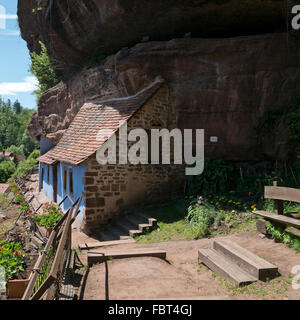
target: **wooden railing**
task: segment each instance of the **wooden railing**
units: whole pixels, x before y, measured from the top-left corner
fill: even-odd
[[[62,281],[62,278],[67,261],[71,252],[71,243],[72,225],[80,211],[79,209],[83,196],[81,196],[71,207],[68,211],[56,225],[53,229],[43,251],[40,255],[35,269],[33,271],[33,275],[21,300],[46,300],[54,299],[58,297]]]

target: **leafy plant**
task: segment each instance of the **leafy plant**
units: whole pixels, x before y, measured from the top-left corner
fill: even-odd
[[[1,241],[0,244],[0,266],[4,267],[6,274],[7,279],[16,279],[19,271],[24,271],[24,263],[25,253],[22,248],[21,244],[16,242],[11,242]]]
[[[278,108],[276,108],[270,107],[272,108],[268,108],[264,113],[263,116],[258,119],[258,123],[257,127],[258,131],[259,131],[265,128],[269,130],[271,129],[269,128],[274,128],[276,125],[277,120],[278,120],[286,113],[285,111]]]
[[[59,211],[59,210],[58,206],[53,203],[46,203],[42,208],[43,212],[42,213],[28,212],[27,216],[37,223],[39,225],[48,228],[54,227],[59,220],[61,219],[62,215]]]
[[[53,66],[53,62],[48,54],[46,47],[41,41],[39,41],[40,47],[41,45],[41,50],[40,55],[34,52],[30,54],[32,62],[30,70],[37,78],[39,82],[39,89],[35,91],[38,98],[39,99],[44,92],[59,83],[61,79],[57,74]]]
[[[16,166],[15,166],[14,162],[10,161],[4,161],[0,163],[0,182],[2,183],[6,183],[7,181],[12,175],[15,171],[16,170]]]
[[[193,230],[196,238],[201,238],[209,234],[209,230],[210,226],[214,223],[215,218],[217,214],[213,207],[202,201],[204,200],[200,196],[197,203],[194,199],[191,204],[188,208],[188,213],[186,218],[187,222],[191,224]]]
[[[187,176],[187,193],[190,195],[212,193],[212,192],[217,193],[221,193],[226,191],[226,187],[228,184],[228,177],[233,170],[233,168],[229,166],[222,160],[212,160],[206,157],[204,171],[201,175],[197,176]]]
[[[284,227],[282,226],[276,226],[272,224],[272,223],[268,221],[266,224],[267,229],[268,233],[272,236],[272,238],[279,242],[281,242],[292,248],[297,251],[300,252],[300,239],[295,236],[288,233],[284,231]]]
[[[14,196],[14,201],[19,204],[19,208],[18,206],[19,211],[25,213],[29,211],[29,206],[20,190],[17,185],[14,181],[12,177],[8,182],[9,182],[10,189],[12,192]]]
[[[32,158],[24,161],[20,162],[16,170],[12,176],[14,178],[16,177],[21,178],[25,177],[28,173],[33,171],[37,166],[38,162],[34,159]]]
[[[29,155],[28,160],[36,160],[40,155],[40,151],[39,150],[35,150]]]

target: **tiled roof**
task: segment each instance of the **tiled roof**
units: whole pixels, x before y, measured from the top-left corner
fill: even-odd
[[[6,192],[8,190],[9,186],[8,184],[0,184],[0,194],[2,194]]]
[[[119,122],[128,120],[153,96],[164,83],[164,79],[157,78],[151,85],[133,96],[122,98],[108,100],[100,102],[85,103],[74,119],[69,128],[62,137],[57,146],[56,146],[44,155],[38,158],[38,161],[48,164],[53,164],[58,161],[64,162],[75,165],[79,165],[92,155],[106,142],[109,137],[105,137],[102,141],[97,141],[96,137],[99,131],[105,129],[109,129],[115,132],[119,129]]]
[[[6,152],[0,151],[0,155],[5,155],[3,156],[9,157],[13,156],[13,153],[11,152]]]
[[[0,154],[0,158],[5,158],[3,159],[13,161],[14,159],[14,155],[12,154],[14,153],[1,151]]]

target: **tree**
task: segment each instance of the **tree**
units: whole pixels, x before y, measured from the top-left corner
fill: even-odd
[[[13,174],[16,170],[16,165],[11,161],[4,161],[0,163],[0,183],[6,183],[7,181]]]
[[[32,63],[30,67],[31,73],[35,75],[39,82],[39,89],[35,91],[35,93],[39,101],[40,96],[47,90],[59,83],[60,79],[56,73],[53,67],[53,62],[49,56],[45,45],[40,41],[41,50],[40,55],[34,52],[30,54]]]
[[[10,152],[13,153],[14,158],[14,162],[17,166],[18,164],[18,156],[23,156],[25,157],[24,151],[24,147],[23,145],[19,146],[11,145],[7,150],[6,148],[6,152]]]
[[[16,100],[13,105],[13,109],[16,114],[20,114],[22,110],[21,104],[17,101],[19,100]]]
[[[23,145],[24,154],[26,157],[30,155],[39,145],[39,143],[29,135],[27,129],[23,134],[21,141],[22,147]]]

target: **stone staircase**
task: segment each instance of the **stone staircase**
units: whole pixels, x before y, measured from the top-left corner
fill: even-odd
[[[248,285],[258,280],[264,281],[278,276],[278,267],[268,262],[249,251],[241,247],[235,243],[229,240],[215,240],[212,249],[203,249],[199,250],[199,262],[204,264],[219,275],[227,280],[234,283],[238,286]]]
[[[126,216],[120,217],[111,223],[97,233],[97,237],[102,241],[124,240],[129,238],[133,238],[139,235],[143,234],[149,230],[150,231],[157,227],[157,220],[153,218],[147,216],[140,212],[135,212]]]

